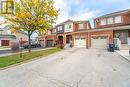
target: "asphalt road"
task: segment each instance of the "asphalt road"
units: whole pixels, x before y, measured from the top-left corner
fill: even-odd
[[[0,87],[130,87],[130,62],[129,62],[120,56],[116,53],[111,53],[104,50],[90,49],[81,49],[71,48],[73,49],[68,49],[52,55],[36,60],[17,66],[0,71]]]

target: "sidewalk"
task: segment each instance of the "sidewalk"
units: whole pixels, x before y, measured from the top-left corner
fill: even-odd
[[[21,52],[16,52],[18,53],[10,53],[4,54],[0,54],[0,57],[8,56],[16,54],[19,54]],[[49,47],[51,48],[47,48],[37,49],[32,49],[32,51],[40,51],[49,49],[56,48],[54,47]],[[27,50],[26,50],[21,53],[24,53],[28,52],[28,50]]]
[[[119,50],[121,51],[116,51],[117,53],[129,61],[130,61],[130,59],[129,50]]]
[[[0,48],[0,51],[6,50],[10,50],[12,48]]]

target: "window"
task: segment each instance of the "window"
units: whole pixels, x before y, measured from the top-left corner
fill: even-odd
[[[48,34],[49,35],[51,35],[51,31],[49,29]]]
[[[58,26],[58,31],[62,31],[62,26]]]
[[[79,29],[83,29],[83,23],[80,23],[79,25]]]
[[[71,29],[71,24],[66,24],[65,27],[65,29]]]
[[[7,34],[11,34],[11,31],[9,30],[7,30]]]
[[[116,16],[115,19],[115,23],[121,23],[121,16]]]
[[[54,29],[54,32],[56,32],[56,29]]]
[[[106,25],[106,19],[101,19],[100,23],[101,21],[101,25]]]
[[[107,19],[107,23],[109,24],[113,24],[113,18],[111,17]]]

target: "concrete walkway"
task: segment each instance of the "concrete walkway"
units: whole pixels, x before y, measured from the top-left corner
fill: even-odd
[[[74,48],[72,49],[68,49],[52,55],[33,61],[17,66],[0,71],[0,87],[130,87],[130,62],[126,61],[126,60],[116,53],[108,52],[106,50],[88,49],[78,49]]]
[[[117,53],[129,61],[130,61],[130,59],[129,50],[119,50],[121,51],[116,51]]]

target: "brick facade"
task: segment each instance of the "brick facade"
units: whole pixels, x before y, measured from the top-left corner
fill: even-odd
[[[85,38],[86,42],[86,48],[91,48],[92,43],[91,39],[93,38],[91,37],[107,37],[108,39],[107,43],[109,43],[107,44],[113,43],[113,39],[115,34],[113,33],[116,31],[119,29],[119,30],[123,30],[126,31],[126,29],[122,28],[119,27],[130,25],[130,11],[129,13],[126,9],[125,11],[117,12],[106,15],[98,18],[94,19],[94,29],[91,28],[89,21],[76,21],[68,20],[65,22],[61,23],[55,27],[57,28],[59,26],[63,26],[62,31],[63,32],[57,32],[55,35],[49,36],[46,37],[47,40],[53,40],[54,42],[54,43],[60,39],[64,45],[69,41],[67,40],[70,40],[70,38],[68,39],[68,37],[70,37],[72,38],[72,44],[74,48],[75,43],[74,43],[75,38]],[[101,22],[102,17],[103,19],[105,18],[107,22],[109,17],[112,17],[113,19],[113,23],[111,24],[101,25],[100,20]],[[67,23],[73,23],[73,31],[71,32],[65,32],[65,24]],[[115,21],[115,17],[117,16],[120,16],[121,17],[121,21],[120,23],[116,23]],[[83,29],[81,29],[79,28],[79,24],[83,24]],[[130,30],[128,29],[127,28],[128,33],[128,37],[130,37]]]

